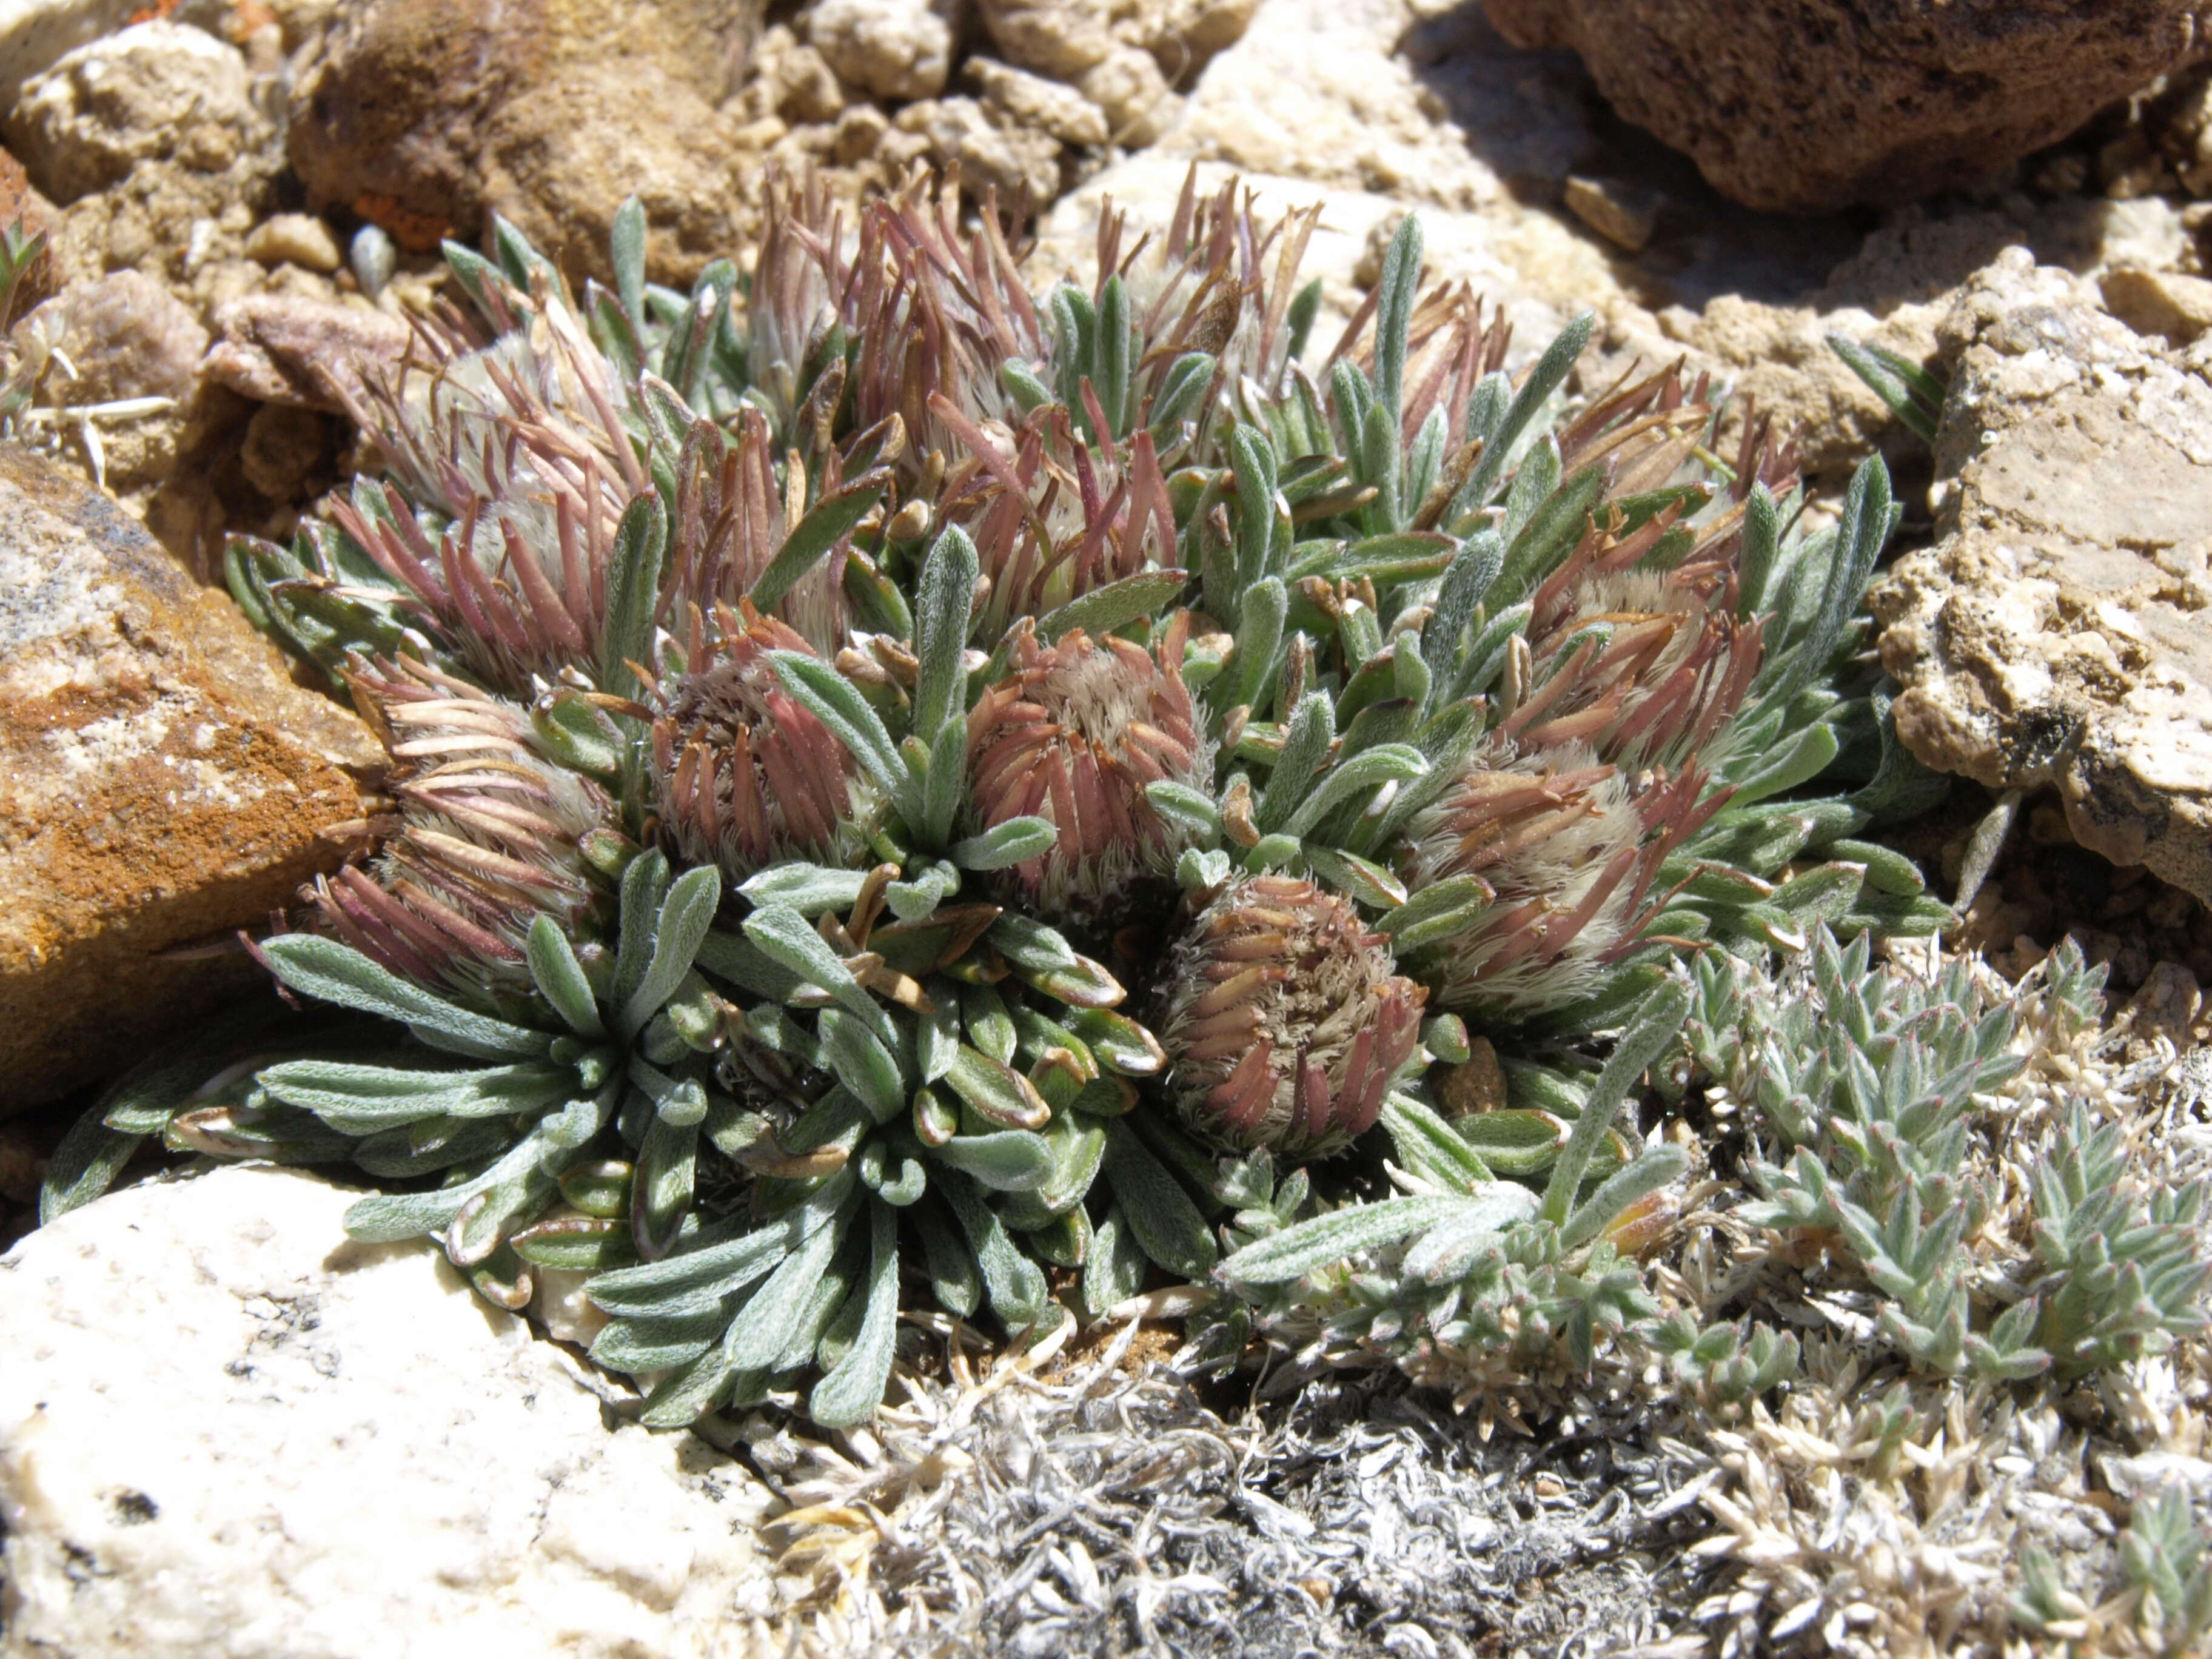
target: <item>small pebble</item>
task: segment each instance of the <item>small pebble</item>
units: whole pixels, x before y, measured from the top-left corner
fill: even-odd
[[[276,215],[256,227],[246,240],[246,255],[266,266],[289,263],[325,275],[338,270],[341,256],[334,236],[324,221],[309,215],[291,213]]]
[[[352,238],[348,261],[364,296],[374,301],[390,281],[395,267],[397,250],[392,239],[375,223],[364,223]]]

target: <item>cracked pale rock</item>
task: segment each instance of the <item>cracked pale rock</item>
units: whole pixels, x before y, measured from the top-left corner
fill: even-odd
[[[1952,386],[1936,441],[1938,543],[1900,559],[1873,597],[1883,664],[1904,687],[1894,706],[1898,733],[1923,762],[1997,788],[2056,787],[2075,840],[2119,865],[2143,865],[2167,881],[2212,901],[2212,392],[2202,350],[2177,354],[2094,308],[2076,278],[2011,248],[1967,285],[1940,331],[1941,358]]]
[[[992,122],[982,104],[970,97],[951,97],[911,103],[898,113],[894,128],[925,140],[939,167],[958,167],[963,184],[978,193],[990,186],[1007,203],[1023,191],[1032,203],[1050,202],[1059,192],[1060,143],[1046,131],[1019,127],[1001,127]]]
[[[63,204],[118,182],[142,161],[174,159],[201,173],[221,172],[267,137],[270,125],[252,102],[244,58],[237,50],[199,29],[164,21],[141,23],[72,52],[27,83],[6,126],[8,141],[42,191]]]
[[[878,97],[906,100],[935,96],[944,90],[949,76],[955,40],[953,27],[941,11],[924,0],[820,0],[804,15],[808,40],[842,82]]]
[[[44,70],[70,51],[122,28],[146,9],[144,0],[0,0],[0,114],[14,107],[24,82]]]
[[[983,91],[985,104],[1005,125],[1037,129],[1067,144],[1103,144],[1109,137],[1108,120],[1100,108],[1072,87],[987,58],[970,58],[965,68]]]
[[[702,1659],[724,1651],[741,1618],[771,1607],[768,1569],[753,1540],[766,1494],[743,1468],[692,1437],[610,1425],[574,1359],[479,1299],[433,1245],[352,1243],[342,1227],[353,1194],[293,1171],[238,1166],[116,1193],[27,1237],[0,1261],[0,1320],[9,1358],[0,1370],[0,1519],[5,1522],[6,1603],[0,1659],[68,1653],[76,1659],[459,1659],[516,1653],[574,1659]]]
[[[332,413],[363,415],[371,408],[370,389],[393,372],[405,356],[411,335],[408,324],[397,315],[369,307],[299,296],[258,294],[228,302],[216,313],[216,337],[204,365],[209,378],[258,401],[285,404]]]
[[[243,955],[177,960],[164,952],[259,924],[313,874],[335,867],[339,850],[319,832],[359,812],[358,781],[380,755],[362,723],[325,697],[294,684],[278,652],[252,630],[225,594],[201,587],[117,505],[50,459],[0,444],[0,1115],[112,1071],[118,1062],[260,976]]]
[[[987,29],[1005,58],[1018,67],[1056,79],[1070,80],[1105,58],[1117,44],[1110,26],[1109,8],[1097,0],[980,0],[980,9]]]

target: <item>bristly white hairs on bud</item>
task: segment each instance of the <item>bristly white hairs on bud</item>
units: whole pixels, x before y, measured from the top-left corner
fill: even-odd
[[[1415,1052],[1425,989],[1399,974],[1382,939],[1364,929],[1352,905],[1304,880],[1279,875],[1235,878],[1194,919],[1172,951],[1164,988],[1162,1035],[1173,1064],[1168,1081],[1186,1125],[1209,1142],[1237,1149],[1264,1147],[1287,1157],[1322,1157],[1340,1149],[1374,1124],[1392,1080]]]
[[[403,660],[360,668],[352,678],[358,705],[369,715],[395,765],[386,786],[393,809],[358,826],[381,841],[369,872],[350,865],[311,888],[314,910],[331,932],[394,971],[489,1007],[510,1005],[530,991],[526,938],[537,916],[551,915],[572,937],[588,935],[605,902],[581,853],[585,836],[612,827],[615,804],[599,786],[547,756],[526,709],[424,665]]]
[[[1013,874],[1027,897],[1049,915],[1102,916],[1141,876],[1167,877],[1185,842],[1145,793],[1147,785],[1163,781],[1203,789],[1211,784],[1213,748],[1180,673],[1190,614],[1178,611],[1153,651],[1111,635],[1098,639],[1075,629],[1048,646],[1026,629],[1018,636],[1012,673],[984,692],[969,717],[968,744],[975,823],[983,830],[1031,815],[1055,827],[1058,838],[1045,854],[1016,866]]]

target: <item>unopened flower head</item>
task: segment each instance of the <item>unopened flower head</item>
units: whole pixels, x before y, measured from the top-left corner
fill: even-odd
[[[738,612],[719,607],[712,628],[695,614],[684,668],[664,675],[653,696],[653,773],[662,827],[687,860],[715,864],[739,879],[778,860],[798,857],[830,863],[851,863],[860,855],[881,803],[848,750],[816,715],[795,702],[777,678],[770,653],[809,651],[806,643],[793,628],[741,602]]]
[[[1351,904],[1304,880],[1282,875],[1236,878],[1200,912],[1175,948],[1170,965],[1162,1035],[1172,1066],[1169,1081],[1185,1123],[1211,1142],[1235,1148],[1266,1147],[1292,1157],[1324,1156],[1339,1150],[1375,1122],[1393,1079],[1415,1052],[1425,989],[1400,974],[1382,938],[1365,930]]]
[[[538,915],[550,915],[572,939],[586,939],[598,928],[606,901],[580,851],[586,836],[613,830],[614,804],[599,787],[541,754],[526,710],[420,664],[402,660],[364,668],[349,679],[356,702],[380,731],[396,769],[387,786],[392,809],[365,826],[384,838],[370,868],[350,866],[315,883],[308,896],[328,930],[401,975],[495,1006],[528,993],[525,939]]]
[[[1418,968],[1446,1008],[1499,1020],[1519,1019],[1570,1005],[1595,988],[1603,969],[1638,933],[1658,863],[1712,808],[1698,801],[1702,776],[1651,775],[1638,781],[1577,739],[1523,754],[1504,737],[1492,737],[1439,799],[1414,817],[1402,872],[1413,891],[1452,877],[1476,877],[1491,889],[1494,897],[1459,933],[1419,953]]]
[[[1181,844],[1144,793],[1151,782],[1171,781],[1203,788],[1210,778],[1211,747],[1179,669],[1189,621],[1179,612],[1152,652],[1127,640],[1073,630],[1048,646],[1025,632],[1018,641],[1012,673],[985,692],[969,718],[968,748],[975,817],[983,830],[1024,815],[1045,818],[1058,830],[1057,842],[1044,854],[1016,866],[1014,878],[1048,913],[1095,912],[1145,874],[1167,874]]]

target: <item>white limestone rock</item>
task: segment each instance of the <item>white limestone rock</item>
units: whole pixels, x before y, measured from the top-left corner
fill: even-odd
[[[239,50],[197,28],[161,20],[134,26],[72,52],[26,84],[7,131],[8,140],[41,191],[62,205],[121,181],[142,161],[173,159],[197,173],[220,173],[267,140],[271,126],[252,98],[246,61]]]
[[[695,1437],[615,1425],[570,1356],[481,1301],[431,1247],[350,1243],[340,1219],[356,1194],[298,1174],[265,1168],[234,1168],[115,1194],[25,1239],[0,1260],[0,1519],[6,1534],[0,1658],[423,1659],[514,1654],[616,1659],[688,1659],[722,1652],[774,1594],[753,1531],[769,1498],[752,1476]]]

